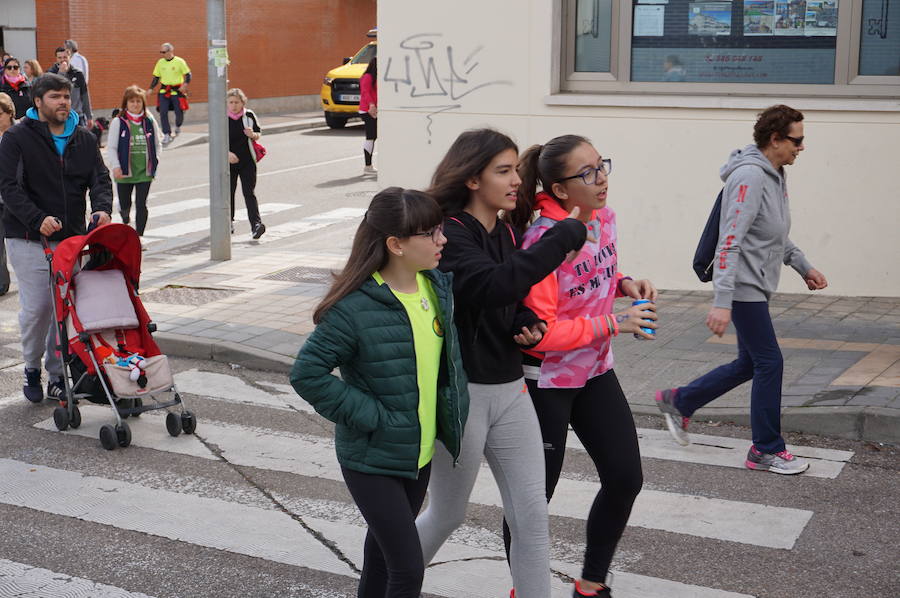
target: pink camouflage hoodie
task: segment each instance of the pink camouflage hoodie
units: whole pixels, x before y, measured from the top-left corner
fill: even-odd
[[[561,265],[552,273],[532,288],[523,302],[541,319],[547,322],[548,330],[539,343],[527,353],[542,360],[538,382],[538,388],[582,388],[588,380],[604,373],[613,367],[613,356],[609,341],[618,329],[610,331],[603,316],[612,313],[615,299],[622,296],[619,283],[624,276],[617,271],[616,231],[615,214],[609,207],[594,211],[588,225],[588,237],[576,258]],[[536,196],[536,206],[541,215],[527,230],[523,239],[523,249],[531,246],[548,230],[568,215],[560,203],[544,192]]]

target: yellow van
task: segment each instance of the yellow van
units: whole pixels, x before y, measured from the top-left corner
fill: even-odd
[[[371,59],[376,56],[377,48],[377,39],[365,44],[353,57],[346,57],[342,65],[328,71],[324,79],[320,94],[322,107],[327,125],[331,128],[336,129],[343,128],[350,118],[358,117],[358,111],[360,96],[359,79],[365,71]],[[367,37],[376,38],[376,28],[368,32]]]

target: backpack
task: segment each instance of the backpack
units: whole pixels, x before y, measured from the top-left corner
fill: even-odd
[[[693,269],[701,282],[710,282],[713,277],[713,265],[715,260],[719,237],[719,228],[721,216],[721,208],[723,189],[719,192],[697,245],[693,260]]]

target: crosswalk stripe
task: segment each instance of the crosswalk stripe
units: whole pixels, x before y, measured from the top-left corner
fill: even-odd
[[[742,439],[696,434],[691,435],[692,444],[686,447],[682,447],[676,444],[667,431],[663,430],[637,428],[641,456],[651,458],[743,469],[749,441]],[[796,455],[806,458],[810,463],[810,468],[803,476],[835,479],[841,472],[846,462],[852,458],[854,452],[811,447],[788,445],[787,449]],[[575,434],[571,430],[567,438],[567,448],[584,451],[583,445]]]
[[[144,236],[150,239],[171,238],[197,232],[209,230],[209,216],[188,220],[166,226],[149,228]],[[261,204],[259,207],[261,215],[266,216],[280,212],[301,207],[301,204],[289,204],[269,202]],[[238,221],[247,220],[247,212],[245,208],[235,210],[235,219]]]
[[[160,205],[153,205],[155,194],[150,194],[148,199],[150,218],[157,218],[189,211],[202,208],[208,208],[210,202],[209,198],[197,198],[167,203]],[[121,216],[117,210],[112,219],[116,222],[121,222]]]
[[[175,382],[179,391],[215,399],[242,404],[262,406],[285,410],[297,410],[311,413],[315,411],[312,406],[297,395],[290,386],[264,382],[260,383],[281,392],[275,393],[261,390],[251,386],[238,377],[228,375],[191,369],[175,374]]]
[[[0,398],[0,409],[13,405],[21,401],[25,401],[23,395],[14,395],[11,396]]]
[[[0,489],[0,502],[153,535],[287,564],[351,576],[353,570],[283,512],[241,505],[218,499],[202,497],[151,488],[8,459],[0,457],[0,477],[4,482]]]
[[[360,218],[366,211],[362,208],[339,208],[330,211],[306,217],[299,220],[271,226],[267,226],[266,234],[258,240],[251,242],[265,244],[296,235],[313,231],[335,224]]]
[[[0,558],[0,597],[31,598],[141,598],[154,598],[142,593],[128,591],[114,586],[97,583],[86,579],[70,576],[45,569],[35,567]]]
[[[812,516],[812,511],[645,489],[638,495],[628,525],[775,548],[792,548]],[[235,464],[311,477],[342,481],[332,439],[202,420],[196,434],[218,447],[224,458]],[[189,437],[170,439],[157,418],[149,417],[131,421],[134,445],[203,457],[200,441]],[[554,515],[583,519],[589,511],[600,484],[561,478],[549,511]],[[488,468],[483,466],[469,502],[502,507],[500,495]],[[101,424],[110,421],[111,416],[107,408],[85,405],[82,409],[82,426],[73,433],[96,438]],[[56,429],[50,418],[35,425],[48,430]]]

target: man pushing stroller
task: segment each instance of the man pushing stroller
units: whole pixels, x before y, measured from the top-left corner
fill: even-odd
[[[109,223],[112,206],[112,185],[94,136],[85,128],[78,125],[78,116],[71,108],[71,83],[59,75],[45,74],[35,80],[32,86],[33,107],[28,110],[25,118],[6,133],[0,148],[0,193],[6,206],[3,218],[8,256],[17,278],[20,304],[19,321],[25,368],[24,396],[36,404],[45,398],[41,383],[41,357],[48,373],[47,398],[57,400],[64,398],[63,369],[57,349],[56,331],[48,286],[49,268],[41,243],[41,236],[48,237],[53,248],[60,241],[72,236],[85,234],[86,192],[90,191],[91,217],[100,225]]]

